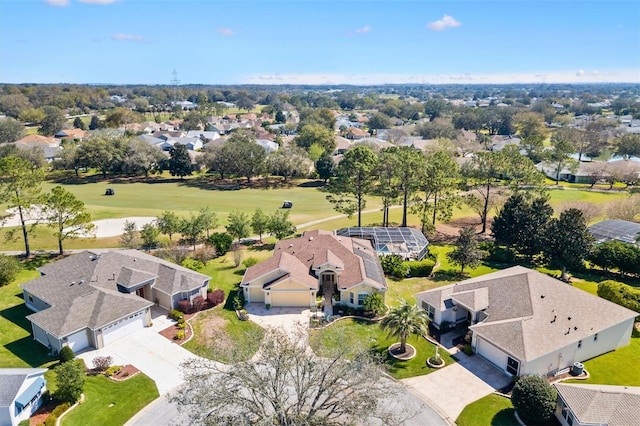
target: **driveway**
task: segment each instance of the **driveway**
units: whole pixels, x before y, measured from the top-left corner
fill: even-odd
[[[101,349],[80,353],[78,357],[84,359],[88,367],[92,367],[92,360],[97,356],[113,356],[113,365],[131,364],[155,381],[160,395],[164,395],[174,388],[183,384],[182,371],[180,367],[181,362],[197,357],[192,353],[162,336],[158,332],[174,323],[162,313],[154,308],[153,313],[153,326],[146,328],[116,341]]]
[[[463,410],[465,406],[506,386],[511,382],[511,378],[477,355],[468,356],[461,352],[455,355],[458,362],[425,376],[419,376],[401,380],[406,386],[422,396],[425,401],[438,407],[440,411],[447,415],[447,420],[454,422]]]
[[[249,319],[264,328],[276,328],[285,330],[288,335],[295,337],[297,333],[299,325],[303,325],[305,333],[308,327],[310,315],[310,309],[306,308],[274,308],[266,309],[262,303],[251,303],[244,306],[249,315]]]

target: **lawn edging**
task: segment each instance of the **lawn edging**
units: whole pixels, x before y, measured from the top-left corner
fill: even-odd
[[[60,415],[56,420],[56,426],[60,426],[63,418],[74,409],[82,403],[84,402],[85,397],[84,393],[82,393],[79,400]]]

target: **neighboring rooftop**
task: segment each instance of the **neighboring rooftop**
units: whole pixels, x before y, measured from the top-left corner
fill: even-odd
[[[26,378],[35,374],[43,374],[48,370],[45,368],[0,368],[0,407],[6,407],[11,405]]]
[[[626,426],[637,424],[640,418],[640,387],[635,387],[600,385],[573,384],[557,383],[555,386],[561,398],[571,410],[579,424],[587,424],[617,426]]]
[[[614,219],[608,219],[595,224],[589,227],[588,229],[598,243],[610,240],[615,240],[632,244],[636,244],[640,245],[639,237],[640,239],[640,223]]]

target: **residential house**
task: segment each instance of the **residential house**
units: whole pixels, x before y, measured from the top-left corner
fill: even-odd
[[[45,368],[0,368],[0,426],[17,426],[21,421],[28,420],[42,404],[42,398],[46,390],[46,381],[43,374],[48,370]]]
[[[333,155],[339,155],[343,154],[349,149],[353,146],[353,141],[350,140],[341,136],[337,136],[335,137],[336,143],[336,149],[334,150]]]
[[[70,140],[81,141],[89,136],[90,136],[90,132],[76,128],[71,129],[65,129],[61,130],[54,135],[54,137],[63,140]]]
[[[351,140],[356,140],[354,141],[360,140],[364,138],[370,137],[369,133],[359,128],[354,127],[350,127],[343,131],[344,138],[345,137]]]
[[[500,151],[507,145],[520,145],[521,142],[521,138],[517,136],[507,135],[508,136],[500,135],[495,135],[491,137],[492,141],[489,150],[494,151]]]
[[[596,425],[619,426],[626,426],[638,424],[640,419],[640,387],[580,384],[556,383],[554,385],[558,393],[555,415],[562,426],[592,426]]]
[[[60,157],[63,148],[60,144],[60,139],[38,135],[28,135],[13,143],[19,150],[29,151],[35,149],[41,150],[45,160],[51,162]]]
[[[637,313],[562,282],[540,272],[519,266],[510,268],[435,289],[415,294],[420,306],[425,309],[436,328],[446,328],[450,325],[467,324],[472,333],[471,346],[478,355],[488,360],[501,370],[516,376],[535,374],[552,375],[575,364],[629,344],[635,317]]]
[[[395,146],[395,145],[391,143],[377,138],[371,137],[366,137],[354,141],[354,145],[360,145],[365,144],[369,145],[375,149],[380,149],[387,148]]]
[[[136,250],[118,250],[98,254],[86,251],[38,268],[42,276],[21,285],[26,307],[35,312],[27,317],[32,325],[34,339],[56,353],[65,345],[77,352],[89,347],[100,348],[118,339],[149,325],[151,321],[150,309],[155,304],[166,309],[175,309],[181,300],[193,301],[196,296],[205,297],[210,277],[190,270]]]
[[[424,139],[419,136],[407,136],[403,138],[398,142],[398,146],[404,146],[411,147],[416,150],[422,151],[426,151],[430,148],[433,149],[437,147],[439,143],[437,139]]]
[[[205,143],[213,140],[218,139],[221,137],[219,133],[215,131],[206,131],[196,130],[192,130],[187,132],[186,137],[193,138],[199,138]]]
[[[275,151],[278,150],[279,146],[277,143],[267,139],[257,139],[256,142],[259,145],[264,149],[268,156],[268,154],[270,154]]]
[[[367,295],[378,292],[384,298],[387,286],[377,254],[370,241],[361,239],[335,235],[328,231],[314,230],[305,232],[301,237],[277,241],[272,257],[247,269],[240,284],[245,300],[250,303],[261,303],[276,307],[306,307],[315,306],[317,294],[324,294],[326,304],[331,302],[335,293],[340,302],[353,307],[362,306]]]
[[[388,255],[396,255],[401,257],[406,260],[422,260],[428,253],[428,240],[421,231],[408,227],[351,227],[338,229],[335,234],[339,236],[354,237],[369,240],[375,248],[379,256]]]

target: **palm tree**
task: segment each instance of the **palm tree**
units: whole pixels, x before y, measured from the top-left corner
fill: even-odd
[[[380,323],[382,329],[388,332],[389,337],[396,337],[400,339],[400,353],[406,353],[406,340],[411,335],[424,335],[428,333],[428,329],[429,319],[426,311],[420,308],[416,304],[411,305],[402,299],[400,306],[393,309]]]

